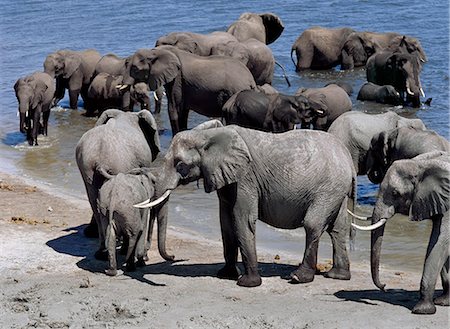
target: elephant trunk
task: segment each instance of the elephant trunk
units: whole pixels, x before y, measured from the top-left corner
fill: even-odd
[[[380,290],[384,290],[385,284],[380,283],[379,273],[379,269],[381,249],[382,241],[384,233],[385,225],[381,225],[381,226],[375,229],[371,233],[371,271],[372,279],[374,283]],[[376,206],[374,213],[372,217],[372,224],[378,223],[381,219],[378,212]]]
[[[168,203],[166,203],[158,210],[157,211],[157,225],[158,231],[157,229],[158,237],[158,249],[160,254],[162,258],[168,261],[171,261],[175,259],[175,256],[168,253],[166,249],[166,236],[167,230],[168,208]]]
[[[26,112],[24,112],[20,111],[19,116],[20,123],[19,124],[19,128],[21,133],[26,133],[27,127],[27,116]]]

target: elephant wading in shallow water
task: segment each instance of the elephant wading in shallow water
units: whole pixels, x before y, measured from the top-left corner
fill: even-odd
[[[384,290],[385,285],[380,282],[379,275],[379,267],[382,241],[386,221],[392,218],[394,214],[399,213],[409,216],[412,221],[420,221],[426,219],[432,219],[432,229],[426,253],[422,277],[420,285],[420,297],[419,301],[412,310],[413,313],[422,314],[432,314],[436,312],[436,305],[449,306],[449,247],[450,227],[449,222],[450,194],[450,153],[436,151],[423,154],[411,159],[395,161],[386,174],[381,184],[376,204],[372,216],[372,225],[365,227],[355,226],[360,229],[371,230],[371,269],[373,282],[379,289]],[[440,271],[443,289],[443,294],[433,300],[435,286]]]
[[[316,269],[319,238],[325,230],[330,234],[333,246],[333,268],[324,276],[337,279],[350,280],[349,261],[346,248],[346,240],[350,226],[346,214],[348,198],[354,200],[356,179],[350,155],[345,147],[333,136],[323,132],[307,130],[296,130],[277,135],[232,125],[223,127],[181,132],[174,137],[168,151],[156,185],[157,202],[166,199],[170,191],[181,185],[203,178],[205,193],[217,191],[220,207],[220,220],[225,260],[225,266],[217,273],[220,278],[237,279],[238,285],[249,287],[261,285],[261,278],[258,272],[255,239],[255,227],[257,218],[274,227],[289,229],[304,227],[306,232],[306,246],[302,264],[291,275],[293,282],[303,283],[313,281]],[[238,249],[241,254],[245,272],[241,277],[237,266]]]

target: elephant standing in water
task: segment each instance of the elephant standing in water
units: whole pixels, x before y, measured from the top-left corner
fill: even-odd
[[[380,282],[379,275],[379,266],[382,240],[386,221],[392,218],[394,214],[399,213],[409,216],[411,221],[420,221],[426,219],[432,219],[432,230],[427,248],[420,288],[420,300],[411,311],[417,314],[433,314],[437,311],[435,305],[449,306],[449,247],[450,227],[449,218],[450,198],[449,194],[450,188],[450,153],[436,151],[423,154],[411,159],[399,160],[394,162],[387,172],[380,186],[378,197],[372,216],[372,225],[365,227],[355,225],[358,229],[371,230],[371,268],[373,281],[379,289],[384,290],[385,285]],[[443,294],[433,300],[435,286],[440,271],[443,289]]]
[[[384,104],[399,105],[403,105],[403,100],[400,94],[394,87],[390,85],[386,85],[380,86],[370,82],[366,82],[361,88],[357,96],[357,100],[366,101],[373,101]]]
[[[20,132],[27,134],[27,140],[30,145],[38,145],[37,138],[41,125],[40,120],[42,114],[43,123],[42,128],[44,134],[47,135],[48,129],[48,121],[55,91],[55,88],[53,78],[47,74],[42,72],[37,72],[22,78],[18,79],[14,86],[15,93],[19,104],[19,115],[20,121],[19,126]]]
[[[90,225],[85,230],[85,234],[90,237],[97,236],[97,223],[99,219],[97,204],[98,192],[108,176],[126,172],[139,167],[149,167],[160,151],[159,137],[156,122],[150,112],[146,110],[138,112],[125,112],[114,109],[110,109],[103,112],[97,121],[96,126],[83,134],[76,146],[76,161],[84,183],[93,214]],[[100,254],[104,250],[99,250]]]
[[[355,199],[356,177],[348,150],[333,136],[323,132],[307,130],[296,130],[277,135],[232,125],[224,127],[185,131],[174,136],[156,184],[156,202],[163,200],[178,186],[203,178],[205,193],[217,191],[220,207],[220,219],[225,261],[225,266],[217,273],[220,278],[238,279],[237,284],[248,287],[260,286],[261,280],[258,270],[255,241],[255,227],[257,218],[274,227],[289,229],[304,227],[306,232],[306,246],[302,264],[291,275],[293,282],[304,283],[313,281],[316,269],[319,238],[325,230],[330,234],[333,246],[333,267],[325,276],[330,278],[347,280],[351,277],[345,239],[351,227],[346,215],[348,198]],[[245,271],[241,277],[237,266],[238,249],[240,250]]]
[[[267,44],[273,43],[281,34],[284,30],[284,26],[280,18],[276,15],[272,13],[264,13],[260,14],[256,13],[247,13],[242,13],[237,21],[233,22],[227,29],[227,32],[234,35],[240,42],[253,38]]]
[[[44,62],[44,72],[56,79],[56,87],[54,103],[55,105],[64,97],[65,89],[68,89],[69,93],[70,109],[77,109],[78,96],[81,94],[81,96],[86,103],[87,99],[87,90],[94,75],[95,67],[101,56],[96,50],[91,49],[82,51],[60,50],[48,55]]]

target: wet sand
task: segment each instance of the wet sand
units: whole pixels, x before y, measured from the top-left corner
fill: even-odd
[[[170,226],[168,232],[168,248],[178,261],[171,263],[163,261],[153,245],[146,266],[130,273],[126,272],[114,277],[108,277],[103,273],[106,263],[94,259],[93,255],[97,247],[97,240],[85,238],[82,232],[91,215],[87,199],[65,198],[54,194],[48,186],[36,186],[17,177],[0,173],[0,317],[1,328],[246,328],[448,328],[450,308],[437,306],[437,313],[430,316],[411,315],[411,309],[417,301],[421,273],[400,272],[381,267],[381,278],[387,285],[387,292],[379,291],[372,283],[368,264],[351,263],[352,277],[349,281],[331,280],[317,274],[313,282],[294,286],[285,278],[298,264],[299,259],[286,258],[283,254],[259,251],[258,258],[263,284],[259,287],[249,289],[240,287],[233,281],[217,279],[216,272],[223,266],[222,241],[206,240],[191,232]],[[319,271],[328,267],[327,260],[320,260]],[[437,293],[442,291],[439,281]]]

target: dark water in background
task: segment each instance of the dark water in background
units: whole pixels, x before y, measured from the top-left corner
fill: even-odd
[[[279,69],[275,71],[274,87],[283,92],[292,94],[300,87],[321,87],[327,82],[339,79],[351,83],[356,93],[352,96],[355,110],[377,113],[385,111],[390,107],[358,102],[356,98],[357,91],[365,81],[365,70],[343,71],[336,70],[296,73],[290,58],[291,45],[304,29],[316,25],[327,27],[349,26],[355,29],[381,32],[394,31],[419,38],[430,60],[424,67],[421,78],[426,95],[433,98],[432,107],[415,110],[408,108],[395,108],[402,115],[421,118],[428,127],[449,138],[449,10],[447,1],[387,1],[354,0],[346,1],[240,1],[208,0],[152,2],[148,1],[42,1],[12,1],[0,0],[0,146],[0,169],[11,173],[18,174],[46,185],[56,191],[85,198],[85,192],[74,158],[74,147],[83,133],[94,125],[95,119],[82,117],[83,110],[75,111],[68,110],[68,98],[51,112],[48,137],[39,136],[40,146],[31,148],[18,131],[17,104],[13,89],[14,82],[20,77],[41,69],[46,54],[65,48],[77,50],[95,48],[102,54],[113,52],[120,56],[128,56],[139,48],[152,47],[159,36],[174,31],[189,31],[202,33],[223,30],[243,12],[272,12],[280,16],[285,26],[283,34],[271,47],[278,62],[286,68],[292,87],[287,87]],[[409,223],[406,218],[401,216],[387,224],[382,263],[395,268],[421,270],[430,227],[428,222]],[[206,194],[192,184],[177,190],[171,201],[172,225],[183,227],[215,240],[220,240],[217,199],[216,194]],[[258,250],[267,249],[282,256],[289,253],[301,259],[305,243],[303,230],[276,230],[260,223],[257,229]],[[361,176],[359,187],[361,210],[369,215],[377,188]],[[370,237],[369,233],[358,233],[356,249],[351,255],[352,260],[368,262]],[[161,137],[164,150],[168,147],[171,137],[167,113],[164,109],[162,114],[156,118],[163,132]],[[323,235],[320,252],[322,258],[332,258],[328,237]],[[190,127],[207,119],[192,112],[190,119]]]

